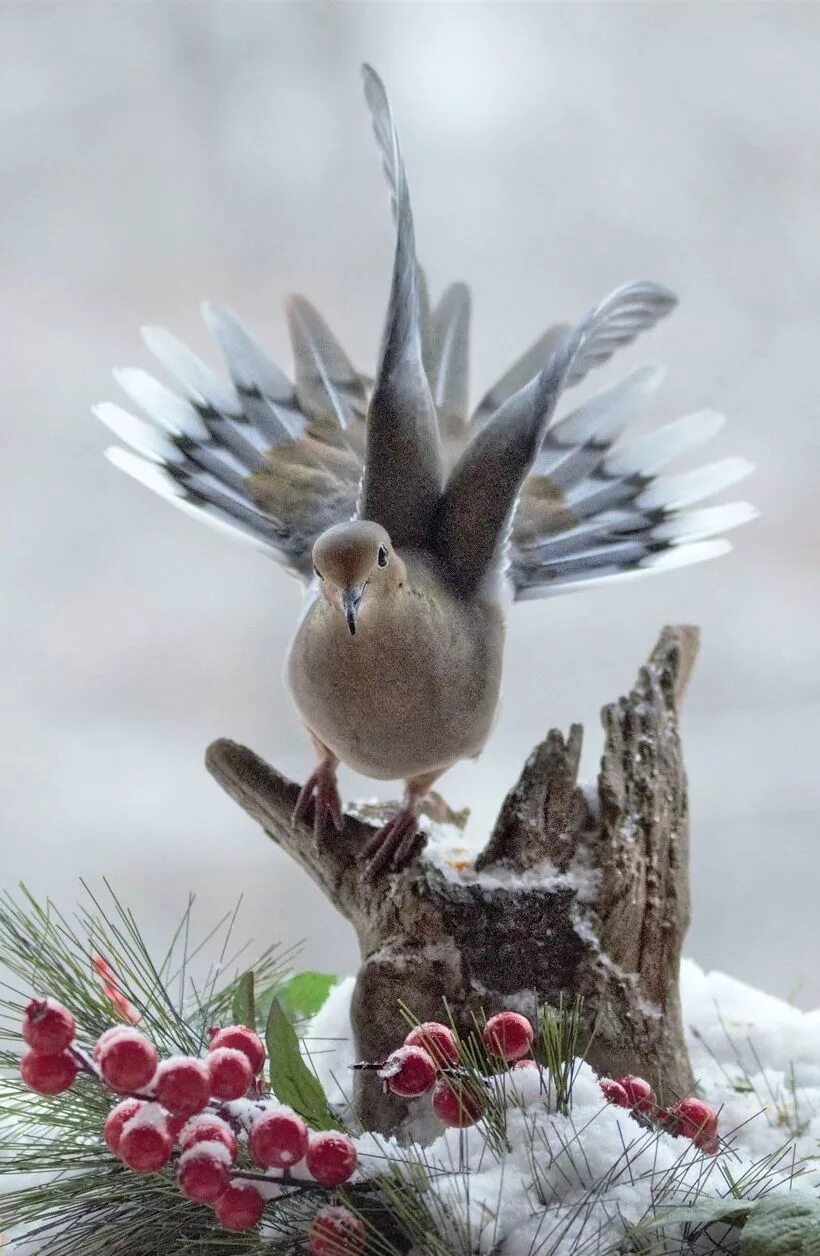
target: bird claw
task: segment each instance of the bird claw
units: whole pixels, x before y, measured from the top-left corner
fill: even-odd
[[[395,871],[403,869],[410,861],[425,842],[425,835],[418,827],[418,817],[415,809],[404,807],[369,839],[362,852],[362,858],[367,864],[366,874],[371,881],[389,866]]]
[[[337,785],[334,767],[327,764],[320,764],[303,785],[293,811],[293,821],[305,822],[312,806],[314,835],[317,841],[327,834],[332,824],[336,831],[341,833],[343,826],[343,808]]]

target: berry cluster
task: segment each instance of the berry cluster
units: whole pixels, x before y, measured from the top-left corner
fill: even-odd
[[[658,1105],[656,1096],[649,1083],[643,1078],[633,1075],[626,1075],[616,1079],[601,1079],[599,1085],[606,1099],[612,1104],[632,1111],[674,1135],[689,1137],[703,1154],[714,1155],[719,1149],[718,1124],[718,1113],[709,1103],[695,1097],[684,1097],[667,1109]]]
[[[31,1000],[24,1014],[22,1032],[28,1048],[21,1061],[21,1074],[28,1087],[41,1095],[57,1095],[69,1089],[79,1074],[86,1075],[121,1097],[107,1115],[102,1138],[112,1153],[133,1172],[143,1174],[161,1171],[173,1161],[177,1185],[185,1198],[212,1207],[218,1224],[231,1231],[245,1231],[259,1224],[265,1207],[264,1184],[276,1184],[281,1192],[304,1186],[290,1178],[291,1169],[300,1164],[318,1188],[335,1188],[350,1180],[357,1167],[357,1152],[349,1136],[335,1131],[311,1132],[301,1117],[265,1099],[258,1079],[266,1060],[265,1047],[255,1031],[240,1025],[211,1030],[209,1049],[203,1059],[179,1056],[160,1060],[156,1045],[131,1025],[116,1026],[101,1034],[89,1055],[77,1046],[75,1016],[52,998]],[[334,1205],[321,1210],[314,1219],[308,1238],[309,1251],[316,1256],[354,1256],[365,1249],[365,1226],[350,1210]],[[241,1133],[248,1138],[241,1155],[252,1162],[246,1169],[237,1164]],[[228,1105],[240,1099],[250,1100],[237,1112]]]
[[[467,1070],[461,1067],[461,1053],[458,1041],[450,1028],[438,1022],[426,1022],[413,1028],[402,1045],[377,1066],[361,1065],[357,1067],[375,1067],[387,1090],[402,1098],[415,1099],[431,1092],[432,1110],[446,1126],[461,1128],[473,1125],[481,1119],[485,1109],[485,1094]],[[483,1045],[488,1054],[516,1067],[534,1066],[535,1061],[523,1059],[531,1050],[534,1034],[533,1026],[525,1017],[511,1011],[504,1011],[490,1018],[483,1031]]]

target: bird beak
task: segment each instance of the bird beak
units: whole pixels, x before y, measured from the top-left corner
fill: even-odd
[[[359,608],[363,593],[363,586],[350,586],[341,590],[341,601],[351,636],[355,635]]]

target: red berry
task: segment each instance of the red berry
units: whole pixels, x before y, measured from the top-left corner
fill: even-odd
[[[110,1028],[103,1032],[98,1039],[93,1048],[92,1054],[94,1061],[99,1061],[101,1055],[106,1046],[117,1036],[121,1034],[131,1032],[131,1027],[124,1025],[118,1025]]]
[[[156,1098],[170,1114],[191,1116],[201,1111],[207,1106],[210,1096],[210,1081],[207,1069],[203,1062],[192,1058],[178,1057],[164,1061],[157,1072],[156,1085]]]
[[[323,1209],[317,1213],[312,1223],[308,1238],[308,1249],[312,1256],[357,1256],[365,1250],[366,1234],[364,1223],[347,1208],[340,1206],[332,1206]]]
[[[75,1019],[71,1012],[52,998],[32,999],[25,1010],[22,1025],[22,1035],[27,1044],[40,1054],[59,1054],[68,1048],[74,1040],[76,1029]]]
[[[179,1161],[178,1176],[178,1183],[181,1193],[190,1200],[203,1203],[215,1203],[224,1193],[230,1183],[230,1168],[231,1160],[226,1149],[222,1143],[212,1143],[202,1142],[193,1146],[183,1153]]]
[[[613,1079],[605,1078],[599,1080],[599,1086],[607,1101],[617,1106],[624,1108],[628,1108],[632,1106],[626,1090],[622,1084]]]
[[[510,1062],[516,1060],[527,1054],[531,1047],[534,1035],[533,1027],[526,1017],[511,1011],[502,1011],[489,1019],[483,1033],[483,1042],[489,1053]]]
[[[513,1067],[513,1071],[520,1070],[524,1070],[536,1068],[540,1068],[540,1065],[533,1059],[524,1058],[517,1061],[516,1062]]]
[[[23,1081],[32,1090],[42,1095],[56,1095],[64,1092],[70,1088],[78,1073],[78,1066],[72,1057],[67,1053],[44,1055],[30,1049],[21,1058],[20,1070]]]
[[[143,1105],[140,1101],[133,1099],[127,1099],[122,1101],[111,1110],[106,1118],[103,1129],[103,1138],[110,1150],[117,1156],[124,1126],[139,1112]]]
[[[248,1146],[251,1157],[261,1167],[287,1168],[302,1160],[308,1150],[309,1134],[305,1121],[294,1114],[283,1112],[266,1112],[259,1115],[253,1122],[249,1135]]]
[[[213,1051],[223,1047],[233,1048],[244,1053],[250,1061],[254,1074],[261,1072],[266,1057],[264,1045],[258,1035],[252,1030],[244,1026],[231,1026],[213,1031],[208,1050]]]
[[[453,1078],[441,1078],[434,1087],[432,1097],[432,1104],[435,1114],[448,1126],[459,1128],[471,1126],[479,1120],[482,1114],[484,1102],[475,1085]]]
[[[405,1045],[390,1055],[378,1071],[378,1076],[384,1081],[391,1092],[404,1098],[416,1098],[428,1092],[434,1084],[438,1070],[435,1061],[425,1049],[419,1046]]]
[[[166,1121],[156,1105],[146,1104],[125,1126],[120,1137],[118,1152],[120,1159],[136,1173],[149,1173],[157,1171],[167,1164],[171,1155],[172,1144]]]
[[[229,1230],[236,1231],[243,1231],[254,1227],[261,1219],[264,1209],[264,1201],[258,1190],[250,1184],[235,1180],[227,1188],[215,1205],[215,1216],[220,1225]]]
[[[711,1105],[695,1097],[687,1097],[679,1101],[669,1110],[667,1128],[671,1133],[684,1136],[695,1140],[711,1137],[716,1134],[718,1125],[718,1114]]]
[[[228,1123],[220,1117],[209,1113],[202,1113],[191,1118],[184,1123],[177,1136],[178,1144],[183,1152],[200,1143],[218,1143],[225,1147],[231,1160],[235,1159],[237,1148],[236,1136]],[[182,1118],[171,1118],[178,1120]]]
[[[180,1134],[191,1118],[185,1115],[169,1115],[166,1118],[168,1130],[173,1142],[178,1143]]]
[[[253,1079],[253,1069],[247,1054],[232,1047],[220,1047],[211,1051],[204,1062],[208,1070],[210,1081],[211,1093],[214,1097],[223,1101],[232,1101],[243,1097],[248,1090]]]
[[[156,1047],[138,1031],[131,1029],[125,1029],[112,1035],[100,1049],[98,1061],[103,1078],[112,1089],[120,1093],[129,1093],[140,1090],[149,1085],[153,1079],[157,1069],[158,1055]]]
[[[405,1038],[405,1045],[422,1047],[434,1060],[439,1068],[453,1066],[459,1062],[460,1054],[458,1043],[454,1033],[446,1025],[436,1022],[426,1022],[415,1027]]]
[[[332,1131],[325,1131],[317,1134],[311,1138],[306,1155],[306,1167],[313,1178],[323,1186],[334,1186],[346,1182],[352,1175],[356,1168],[358,1160],[356,1149],[352,1142],[346,1135]]]
[[[643,1078],[633,1075],[624,1075],[617,1080],[627,1095],[627,1106],[643,1113],[651,1113],[656,1109],[657,1105],[656,1097],[649,1083]]]

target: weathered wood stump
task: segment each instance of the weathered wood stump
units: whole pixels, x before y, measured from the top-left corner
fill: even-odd
[[[342,833],[317,843],[309,826],[291,821],[298,788],[246,748],[222,739],[208,748],[207,766],[219,783],[316,882],[357,931],[362,956],[351,1013],[360,1058],[381,1060],[407,1032],[401,1003],[422,1020],[445,1018],[445,1003],[461,1028],[470,1030],[474,1016],[511,1006],[531,1015],[537,1004],[557,1001],[560,995],[582,995],[591,1042],[586,1057],[603,1074],[636,1072],[650,1079],[664,1099],[691,1091],[692,1077],[682,1030],[678,987],[681,946],[689,922],[687,789],[678,728],[678,709],[697,651],[698,631],[690,627],[666,628],[629,696],[603,708],[605,744],[595,797],[580,790],[577,779],[583,729],[575,724],[566,739],[554,729],[532,754],[503,805],[489,842],[470,869],[458,872],[418,856],[407,870],[368,882],[356,861],[373,827],[349,814]],[[375,1078],[362,1074],[359,1113],[367,1127],[389,1132],[401,1118],[404,1108],[393,1096],[384,1096]]]

